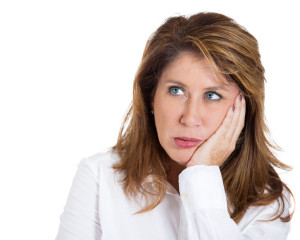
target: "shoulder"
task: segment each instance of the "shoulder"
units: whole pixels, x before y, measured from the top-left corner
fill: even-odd
[[[283,187],[283,190],[281,196],[279,197],[271,203],[269,205],[265,206],[266,212],[269,212],[269,218],[271,219],[277,216],[279,216],[282,218],[284,218],[290,215],[290,210],[292,206],[292,196],[290,192],[287,188]]]
[[[278,226],[285,227],[285,228],[289,226],[289,221],[285,222],[286,221],[281,221],[281,219],[275,217],[279,216],[282,218],[286,218],[290,216],[291,215],[291,211],[290,210],[292,206],[292,197],[289,191],[285,188],[284,188],[282,193],[282,197],[279,197],[268,205],[260,206],[250,206],[239,224],[241,226],[256,222],[257,223],[261,221],[266,221],[270,223],[271,224],[275,224]],[[275,218],[277,219],[270,222],[269,221]]]
[[[110,150],[106,152],[99,152],[95,154],[85,158],[79,163],[82,164],[87,164],[91,166],[92,167],[111,167],[114,163],[118,162],[120,158],[116,152],[112,150]]]
[[[79,164],[78,167],[80,169],[84,169],[89,172],[96,177],[102,169],[103,170],[112,170],[113,172],[112,166],[120,160],[119,156],[118,155],[115,151],[111,150],[110,150],[106,152],[99,152],[88,157],[82,159]]]

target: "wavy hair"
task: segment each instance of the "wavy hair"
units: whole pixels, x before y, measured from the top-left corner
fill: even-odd
[[[265,97],[264,88],[265,79],[264,74],[264,68],[261,63],[257,40],[243,27],[236,23],[233,19],[218,13],[199,13],[189,17],[179,16],[168,18],[164,24],[160,26],[147,42],[139,68],[135,77],[133,88],[133,99],[132,104],[125,118],[116,144],[113,148],[120,157],[120,161],[114,165],[114,169],[124,173],[123,184],[126,195],[135,199],[139,196],[146,197],[146,203],[138,213],[149,211],[156,207],[164,198],[168,185],[168,173],[170,169],[170,158],[159,143],[153,116],[151,112],[151,106],[160,76],[166,67],[183,51],[191,51],[208,60],[217,74],[221,74],[229,81],[233,81],[244,94],[246,102],[246,109],[245,126],[239,137],[235,149],[220,168],[228,200],[228,211],[231,217],[236,223],[240,221],[249,206],[264,206],[276,201],[280,203],[276,212],[271,220],[279,218],[283,221],[291,220],[291,215],[284,216],[284,188],[292,195],[291,191],[281,180],[274,167],[290,171],[290,167],[279,161],[272,151],[278,149],[277,145],[271,143],[268,139],[269,132],[264,117],[264,101]]]

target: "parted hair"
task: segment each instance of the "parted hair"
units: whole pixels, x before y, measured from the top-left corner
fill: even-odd
[[[116,145],[112,148],[120,155],[120,161],[114,165],[114,170],[124,173],[123,184],[124,191],[129,198],[137,199],[140,195],[147,200],[138,213],[150,211],[160,204],[166,193],[171,160],[159,142],[153,116],[151,112],[151,106],[160,77],[165,68],[183,51],[190,51],[208,60],[216,73],[222,75],[230,82],[234,82],[245,96],[246,104],[245,124],[237,142],[235,149],[220,168],[228,201],[228,213],[237,224],[250,206],[263,206],[278,201],[278,208],[271,220],[279,218],[283,221],[291,220],[291,215],[284,213],[284,204],[290,202],[284,199],[286,196],[285,191],[292,196],[291,190],[281,180],[274,168],[289,170],[290,167],[279,161],[273,151],[278,150],[278,146],[269,140],[269,131],[265,122],[264,113],[265,85],[264,68],[261,63],[257,40],[243,27],[230,18],[221,14],[208,12],[195,14],[189,17],[179,16],[169,18],[154,32],[147,42],[140,65],[136,74],[133,87],[133,101],[122,125]]]

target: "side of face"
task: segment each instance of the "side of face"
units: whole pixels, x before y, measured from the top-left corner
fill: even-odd
[[[163,72],[159,80],[152,104],[156,128],[160,143],[171,159],[184,166],[190,159],[196,149],[216,131],[221,124],[228,110],[233,104],[235,98],[239,93],[239,89],[235,84],[226,82],[226,80],[222,81],[218,78],[207,60],[199,57],[190,52],[182,52]]]

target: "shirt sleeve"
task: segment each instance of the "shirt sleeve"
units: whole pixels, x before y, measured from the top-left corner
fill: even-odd
[[[75,176],[72,185],[65,207],[60,219],[60,224],[56,240],[97,240],[101,239],[101,229],[99,217],[98,198],[99,200],[98,191],[98,186],[97,179],[94,172],[90,166],[91,163],[87,161],[89,159],[83,159],[79,165]]]
[[[283,240],[287,238],[290,226],[289,222],[285,223],[278,219],[273,221],[263,222],[259,220],[271,219],[278,206],[275,206],[277,201],[267,206],[259,207],[254,207],[246,212],[243,218],[245,221],[244,226],[241,230],[236,223],[231,219],[227,209],[227,201],[220,170],[218,166],[197,165],[186,169],[179,175],[179,182],[180,194],[183,206],[187,229],[186,228],[187,239],[192,240],[243,240]],[[288,204],[284,205],[288,208]]]

